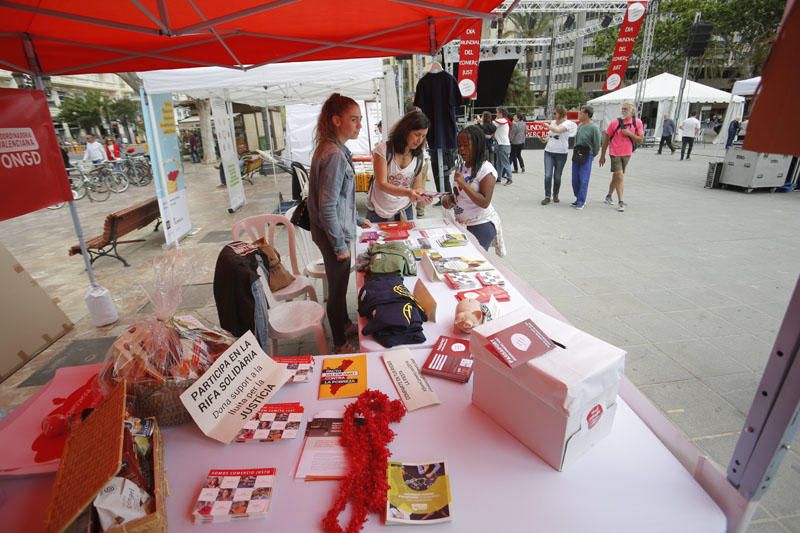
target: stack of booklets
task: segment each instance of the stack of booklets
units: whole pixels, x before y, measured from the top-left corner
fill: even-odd
[[[454,290],[460,290],[475,289],[481,287],[481,284],[477,280],[475,275],[467,272],[454,272],[450,273],[444,273],[444,281]]]
[[[326,410],[318,413],[307,423],[302,451],[295,473],[295,478],[311,481],[342,479],[346,476],[348,469],[346,453],[340,442],[342,433],[343,417],[344,413],[340,410]]]
[[[505,285],[505,281],[498,271],[492,270],[478,273],[477,276],[481,284],[485,286]]]
[[[319,399],[330,399],[356,397],[367,389],[367,369],[366,354],[341,357],[330,357],[323,360],[320,379],[319,394]]]
[[[473,361],[470,350],[470,345],[468,340],[444,336],[440,336],[430,353],[421,370],[422,373],[463,383],[469,382],[473,369]]]
[[[256,468],[258,469],[216,470],[209,471],[206,482],[200,492],[197,502],[194,507],[192,515],[195,524],[208,523],[228,522],[234,520],[265,518],[269,508],[275,483],[276,473],[276,468]]]
[[[451,521],[451,497],[448,477],[446,473],[444,460],[426,463],[412,463],[388,462],[387,474],[389,487],[387,493],[386,524],[433,524]]]
[[[234,441],[239,443],[258,442],[272,442],[278,440],[297,438],[304,411],[303,407],[298,401],[293,403],[265,404],[254,417],[247,421]]]
[[[500,286],[494,285],[488,285],[478,289],[470,289],[459,292],[455,295],[457,300],[469,299],[473,299],[477,300],[481,303],[488,303],[493,296],[498,302],[505,302],[510,301],[510,296],[508,292]]]
[[[456,247],[465,246],[468,242],[465,234],[461,233],[446,233],[438,240],[438,244],[443,247]]]
[[[416,238],[411,238],[406,241],[406,244],[412,252],[417,260],[421,259],[422,255],[431,251],[432,247],[429,239],[425,237],[420,237]]]
[[[313,372],[314,362],[314,357],[310,355],[299,355],[297,356],[277,356],[271,357],[275,362],[286,365],[287,369],[293,372],[293,376],[286,383],[309,382]]]

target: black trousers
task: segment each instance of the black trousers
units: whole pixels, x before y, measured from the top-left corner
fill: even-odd
[[[682,137],[681,152],[681,160],[685,159],[684,158],[684,153],[686,158],[690,157],[692,149],[694,142],[694,137],[688,137],[684,136]]]
[[[451,186],[449,177],[453,169],[455,161],[455,150],[442,149],[442,157],[444,173],[444,190],[440,190],[438,158],[437,150],[433,149],[430,149],[430,166],[433,172],[433,176],[437,192],[451,192]]]
[[[525,164],[522,158],[521,154],[525,144],[511,144],[511,155],[510,155],[514,170],[516,173],[520,168],[524,173],[525,169]]]
[[[673,154],[675,150],[672,143],[672,136],[670,135],[665,135],[667,136],[662,136],[660,142],[658,152],[658,154],[661,154],[664,146],[666,144]]]
[[[312,225],[311,230],[313,240],[321,251],[325,268],[329,291],[326,309],[335,347],[344,344],[346,340],[345,329],[350,320],[347,313],[347,295],[351,266],[350,259],[339,261],[327,235],[322,229]]]

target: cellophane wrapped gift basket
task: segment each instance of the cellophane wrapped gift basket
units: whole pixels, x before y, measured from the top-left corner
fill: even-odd
[[[155,417],[161,426],[176,425],[189,421],[190,417],[179,397],[235,340],[230,334],[219,328],[205,324],[193,315],[174,315],[182,302],[183,286],[182,282],[187,276],[188,260],[177,250],[172,250],[154,259],[154,285],[144,288],[153,306],[154,315],[146,320],[134,323],[114,342],[110,356],[99,377],[101,383],[110,388],[124,379],[128,384],[128,401],[132,411],[139,417]]]

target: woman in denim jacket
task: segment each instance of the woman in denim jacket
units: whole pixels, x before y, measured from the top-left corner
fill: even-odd
[[[347,313],[347,292],[351,267],[350,247],[355,237],[355,224],[369,227],[371,223],[356,215],[354,173],[351,151],[343,144],[348,140],[357,138],[361,127],[361,113],[356,101],[334,92],[324,103],[315,130],[315,150],[313,155],[309,177],[309,194],[307,200],[312,237],[322,253],[329,290],[327,313],[334,342],[334,353],[352,353],[357,349],[345,341],[348,335],[357,334],[357,325],[350,320]]]

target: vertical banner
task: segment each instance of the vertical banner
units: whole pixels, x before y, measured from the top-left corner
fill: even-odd
[[[148,137],[148,145],[155,185],[166,243],[168,245],[174,244],[191,230],[191,221],[189,216],[187,195],[181,162],[180,152],[171,94],[146,95],[142,89],[141,98],[145,125]]]
[[[245,197],[234,133],[233,118],[226,101],[218,97],[210,97],[212,115],[221,157],[221,165],[225,175],[230,204],[229,213],[238,209],[245,203]]]
[[[610,64],[603,90],[607,92],[614,91],[621,87],[630,57],[646,12],[647,2],[629,0],[624,19],[621,25],[615,48]]]
[[[0,220],[5,220],[37,210],[59,202],[69,201],[73,198],[54,130],[45,94],[41,90],[0,89],[0,186],[3,192],[0,196]]]
[[[482,24],[482,20],[477,20],[464,30],[460,37],[458,85],[462,97],[466,99],[477,99],[478,69],[479,65]]]

